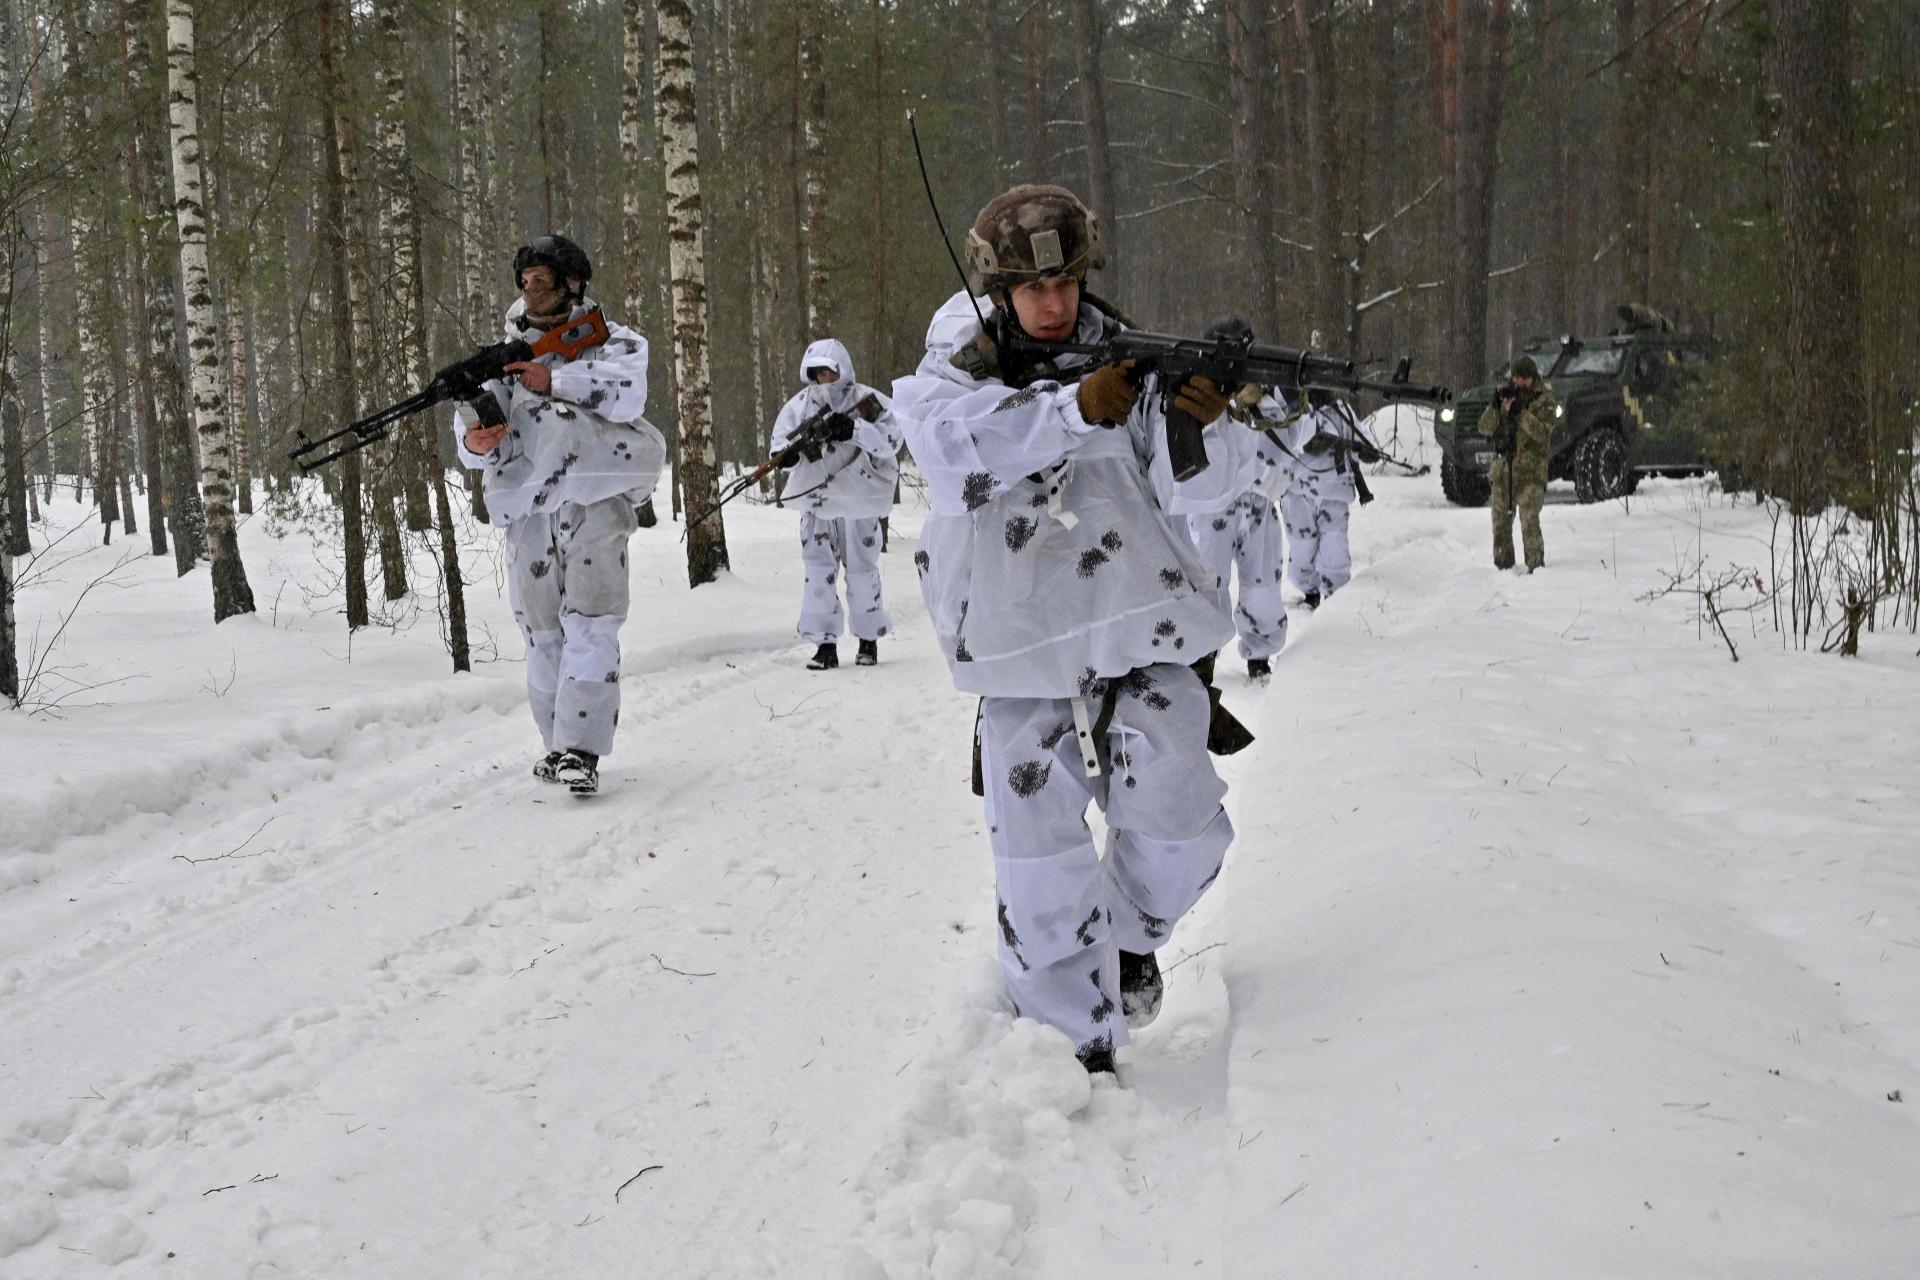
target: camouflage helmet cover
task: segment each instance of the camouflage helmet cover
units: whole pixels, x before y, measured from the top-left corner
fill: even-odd
[[[981,211],[967,237],[970,287],[979,292],[1008,287],[1047,276],[1065,275],[1084,280],[1087,270],[1103,266],[1098,218],[1072,191],[1054,185],[1021,184],[992,199]]]

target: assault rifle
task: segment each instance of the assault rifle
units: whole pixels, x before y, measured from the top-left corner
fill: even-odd
[[[823,406],[802,422],[779,452],[772,454],[754,470],[739,477],[727,485],[714,505],[687,521],[682,538],[735,498],[757,485],[772,471],[793,466],[802,456],[817,462],[827,446],[833,443],[851,439],[852,416],[856,413],[871,422],[878,417],[880,406],[877,399],[870,394],[845,411]],[[829,475],[823,484],[833,479]]]
[[[299,444],[288,455],[304,474],[386,438],[396,424],[446,401],[470,399],[479,394],[486,382],[510,377],[505,366],[555,354],[571,362],[589,348],[606,343],[610,335],[603,314],[597,307],[565,326],[547,330],[532,342],[517,338],[490,345],[438,371],[423,391],[355,421],[319,439],[308,440],[302,431]]]
[[[1410,384],[1411,358],[1403,358],[1388,381],[1361,376],[1354,362],[1232,336],[1184,337],[1126,329],[1097,344],[1034,340],[1006,324],[1001,349],[1005,363],[1021,371],[1023,384],[1044,377],[1069,383],[1106,364],[1135,360],[1134,377],[1159,374],[1158,390],[1167,424],[1169,462],[1176,482],[1201,473],[1208,465],[1201,424],[1173,404],[1180,386],[1190,377],[1207,376],[1225,395],[1248,383],[1295,393],[1308,389],[1377,394],[1386,399],[1440,405],[1451,399],[1449,388]],[[1082,368],[1058,370],[1057,359],[1066,356],[1091,357]]]

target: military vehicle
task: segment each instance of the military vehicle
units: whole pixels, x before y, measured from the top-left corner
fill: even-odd
[[[1535,340],[1522,352],[1532,357],[1552,390],[1559,412],[1551,436],[1549,479],[1573,480],[1577,501],[1591,503],[1631,494],[1642,474],[1697,475],[1710,468],[1682,401],[1712,354],[1712,341],[1704,335],[1678,333],[1661,314],[1636,303],[1618,308],[1622,324],[1605,338],[1563,338],[1557,343]],[[1445,497],[1459,506],[1485,505],[1490,489],[1491,443],[1476,430],[1481,415],[1511,371],[1508,364],[1494,382],[1458,393],[1455,403],[1439,413],[1434,432],[1442,453],[1441,478]]]

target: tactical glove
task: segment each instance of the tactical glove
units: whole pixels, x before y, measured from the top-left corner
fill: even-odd
[[[1213,381],[1205,376],[1195,375],[1188,378],[1177,391],[1173,406],[1187,413],[1203,426],[1216,421],[1227,409],[1228,401]]]
[[[1077,390],[1077,403],[1083,417],[1087,422],[1111,426],[1124,422],[1133,410],[1139,395],[1139,389],[1129,377],[1136,361],[1129,359],[1114,365],[1104,365],[1082,380]]]
[[[837,412],[829,416],[824,438],[830,442],[847,442],[853,439],[855,428],[853,419],[849,414]]]

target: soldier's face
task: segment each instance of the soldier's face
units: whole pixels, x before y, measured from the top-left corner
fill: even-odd
[[[1077,278],[1069,276],[1052,276],[1022,283],[1013,289],[1011,295],[1017,319],[1022,330],[1033,338],[1045,341],[1060,341],[1071,335],[1077,322],[1080,299],[1080,285]]]
[[[520,275],[523,298],[526,304],[525,310],[529,316],[548,316],[556,313],[564,303],[564,297],[559,288],[552,268],[535,264],[524,269]]]
[[[817,367],[811,370],[812,381],[817,384],[825,385],[837,382],[840,376],[837,370],[827,367]]]
[[[1533,385],[1533,378],[1526,375],[1516,375],[1512,380],[1515,387],[1519,390],[1530,390]]]

